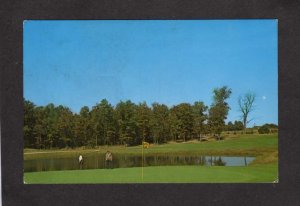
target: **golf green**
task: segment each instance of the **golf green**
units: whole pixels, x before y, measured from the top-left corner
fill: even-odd
[[[80,183],[160,183],[219,183],[258,182],[270,183],[277,179],[277,165],[271,164],[272,165],[240,167],[227,167],[217,166],[213,167],[199,166],[169,166],[137,168],[98,169],[92,170],[81,170],[59,171],[39,172],[25,173],[24,180],[26,183],[41,184]]]

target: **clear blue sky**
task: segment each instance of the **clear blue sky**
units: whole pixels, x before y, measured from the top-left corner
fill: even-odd
[[[238,96],[250,91],[256,94],[255,110],[250,116],[254,119],[252,123],[258,125],[265,123],[278,123],[278,99],[277,88],[278,84],[277,45],[277,20],[178,20],[168,21],[164,20],[132,21],[104,20],[100,21],[24,21],[24,97],[38,105],[46,105],[51,102],[57,105],[61,104],[70,107],[73,112],[78,112],[82,106],[93,106],[105,97],[112,105],[116,105],[120,100],[131,100],[136,103],[146,101],[149,105],[154,102],[164,103],[169,106],[184,102],[203,101],[207,106],[212,103],[212,89],[226,85],[232,89],[232,94],[229,100],[231,108],[227,121],[239,120],[238,106],[237,102]]]

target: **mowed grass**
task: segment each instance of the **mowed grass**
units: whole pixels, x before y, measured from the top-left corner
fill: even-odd
[[[24,181],[27,183],[37,184],[82,183],[217,183],[233,183],[244,182],[248,183],[255,182],[273,182],[278,176],[278,134],[272,134],[270,135],[243,135],[219,141],[196,142],[198,141],[183,143],[171,143],[159,145],[151,145],[151,147],[143,150],[145,155],[165,154],[172,155],[182,154],[191,155],[195,155],[199,154],[204,155],[243,156],[245,155],[257,157],[248,167],[210,166],[162,166],[139,168],[141,167],[131,168],[99,169],[87,170],[58,171],[38,172],[24,173]],[[66,157],[72,157],[77,158],[79,153],[85,156],[92,155],[96,153],[103,154],[109,149],[114,154],[124,154],[141,155],[142,150],[141,146],[130,147],[116,146],[110,147],[101,147],[96,150],[82,150],[78,149],[74,150],[38,151],[34,150],[24,152],[24,160],[29,159],[55,157],[57,158]]]
[[[270,183],[274,181],[277,177],[277,167],[274,163],[270,165],[260,166],[236,167],[230,167],[214,166],[210,167],[206,166],[167,166],[147,167],[143,168],[127,168],[105,169],[81,170],[59,171],[25,173],[24,179],[26,183],[37,184],[45,184],[85,183],[89,184],[104,183],[243,183],[241,182],[253,183],[257,182]]]
[[[278,143],[278,134],[273,134],[271,135],[241,135],[234,138],[227,139],[219,141],[214,141],[200,142],[196,141],[183,143],[172,143],[157,145],[152,145],[148,148],[143,150],[144,155],[161,154],[184,154],[221,155],[232,155],[236,156],[243,155],[257,155],[261,154],[265,152],[270,152],[277,151]],[[123,146],[103,146],[96,149],[89,149],[85,150],[81,149],[59,150],[24,150],[24,160],[31,159],[55,157],[59,158],[64,157],[74,157],[80,154],[85,155],[94,155],[95,153],[104,154],[108,150],[115,154],[141,155],[142,151],[142,146],[125,147]]]

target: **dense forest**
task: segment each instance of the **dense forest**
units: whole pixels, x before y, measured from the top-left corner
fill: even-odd
[[[74,113],[67,107],[61,105],[57,106],[51,103],[45,106],[36,106],[34,103],[24,99],[24,147],[44,149],[53,148],[80,147],[84,146],[89,147],[93,147],[101,145],[117,145],[121,144],[130,145],[137,145],[145,141],[152,143],[163,143],[169,141],[185,141],[193,139],[200,139],[207,134],[211,134],[219,137],[222,131],[226,130],[242,130],[243,126],[242,122],[238,121],[224,125],[230,108],[226,101],[229,97],[231,93],[230,89],[226,87],[213,89],[213,102],[209,107],[199,100],[193,104],[183,103],[173,106],[170,108],[164,104],[154,103],[150,106],[145,102],[137,104],[130,101],[120,101],[116,106],[112,106],[105,98],[90,109],[86,106],[82,107],[79,114]]]

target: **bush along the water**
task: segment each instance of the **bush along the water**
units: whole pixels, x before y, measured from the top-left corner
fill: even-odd
[[[261,126],[258,130],[259,134],[266,134],[270,133],[270,130],[267,125],[265,125]]]

